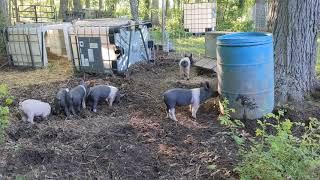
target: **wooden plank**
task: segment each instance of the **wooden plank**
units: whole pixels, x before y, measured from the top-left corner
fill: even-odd
[[[216,59],[204,58],[205,59],[201,59],[197,61],[194,65],[196,67],[205,69],[212,70],[216,71]]]

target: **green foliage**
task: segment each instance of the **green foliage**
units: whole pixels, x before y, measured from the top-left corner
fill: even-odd
[[[254,28],[254,24],[252,20],[237,20],[233,22],[232,23],[231,31],[240,31],[247,32],[256,30]]]
[[[236,112],[234,111],[236,110],[228,107],[229,103],[229,101],[225,98],[224,98],[221,103],[221,104],[223,108],[223,114],[220,114],[218,118],[218,119],[220,122],[220,124],[225,126],[231,129],[230,135],[233,139],[238,145],[243,145],[245,141],[241,136],[239,132],[238,131],[239,128],[243,128],[244,126],[244,124],[239,120],[232,120],[231,117],[230,113]]]
[[[167,21],[167,29],[170,33],[170,37],[175,38],[180,37],[185,35],[185,31],[184,31],[182,15],[183,14],[182,10],[178,9],[171,9],[173,10],[169,10],[170,17]]]
[[[237,169],[240,173],[241,179],[284,179],[288,178],[297,179],[317,179],[320,175],[320,121],[314,118],[310,118],[309,126],[307,126],[302,123],[294,123],[287,119],[283,120],[284,111],[279,111],[278,115],[273,114],[269,114],[265,117],[274,119],[278,122],[275,125],[270,123],[259,121],[258,122],[261,127],[256,130],[256,136],[260,138],[260,141],[255,141],[253,146],[250,149],[243,152],[243,161]],[[303,127],[305,131],[304,135],[300,138],[294,137],[292,134],[292,126],[297,125]],[[271,135],[266,132],[267,126],[272,126],[276,131],[276,135]]]
[[[8,95],[8,88],[6,85],[2,84],[0,86],[0,143],[3,143],[4,139],[5,130],[8,126],[9,122],[9,107],[13,102],[13,97]]]
[[[217,30],[221,31],[225,31],[229,30],[234,31],[251,31],[254,29],[253,26],[253,22],[250,20],[249,15],[249,9],[254,5],[255,1],[253,0],[217,0]]]

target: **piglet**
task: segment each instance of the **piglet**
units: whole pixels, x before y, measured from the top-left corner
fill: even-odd
[[[213,86],[214,85],[210,85],[209,82],[204,82],[206,83],[201,83],[200,88],[189,89],[177,88],[172,89],[168,90],[163,94],[164,99],[164,103],[166,104],[167,119],[168,117],[171,119],[175,121],[177,121],[175,114],[175,107],[178,106],[185,106],[190,105],[190,109],[192,113],[192,117],[196,119],[196,114],[201,103],[205,102],[207,99],[218,96],[217,88],[216,90]]]
[[[190,78],[190,70],[192,63],[193,65],[193,60],[192,55],[191,53],[190,56],[185,55],[185,57],[181,59],[179,63],[180,71],[180,77],[182,78],[187,77],[187,80],[191,79]]]
[[[68,98],[70,98],[70,96],[68,96],[69,89],[67,88],[61,88],[56,95],[56,96],[54,100],[54,111],[52,111],[56,114],[60,113],[62,109],[63,109],[66,116],[70,116],[69,106],[70,106],[68,102]]]
[[[34,117],[38,117],[39,116],[46,120],[49,115],[50,115],[51,111],[51,106],[47,103],[38,100],[32,99],[28,99],[24,101],[19,103],[19,109],[21,110],[22,120],[26,120],[31,123],[34,124]]]
[[[81,105],[84,110],[86,108],[86,104],[85,102],[87,95],[88,91],[89,93],[89,88],[83,80],[81,80],[79,85],[73,88],[68,92],[67,93],[67,98],[66,96],[67,103],[69,106],[69,110],[73,113],[71,114],[76,115],[76,114],[75,107],[78,113],[79,112],[81,111]]]
[[[119,89],[113,86],[105,85],[96,85],[90,89],[87,100],[91,102],[92,104],[92,110],[93,112],[97,112],[97,106],[99,101],[104,100],[108,102],[109,103],[109,107],[112,107],[113,103],[118,103],[120,102],[120,98],[124,95],[120,95]]]

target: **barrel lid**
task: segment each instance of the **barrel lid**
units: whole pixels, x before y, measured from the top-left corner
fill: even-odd
[[[235,33],[219,36],[218,35],[217,41],[217,45],[228,46],[239,46],[256,45],[263,44],[272,43],[273,40],[272,35],[271,33],[257,32],[241,32],[239,33]]]

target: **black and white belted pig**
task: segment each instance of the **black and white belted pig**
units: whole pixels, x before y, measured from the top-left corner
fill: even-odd
[[[208,82],[204,82],[206,83],[201,83],[200,88],[187,89],[181,88],[175,88],[167,90],[163,95],[164,99],[164,102],[166,105],[167,118],[169,118],[175,121],[177,121],[175,114],[175,107],[178,106],[185,106],[190,105],[190,109],[192,113],[192,117],[196,119],[196,114],[200,105],[201,104],[210,98],[215,97],[219,95],[217,91],[216,86],[212,85]]]
[[[184,79],[182,78],[187,77],[187,80],[191,79],[190,78],[190,70],[192,63],[193,65],[193,60],[192,55],[191,53],[190,56],[184,55],[186,56],[179,61],[180,74],[180,78]]]
[[[60,88],[56,95],[55,100],[54,98],[54,103],[53,112],[54,114],[58,114],[62,111],[60,110],[64,110],[65,115],[68,116],[70,115],[70,111],[69,108],[70,106],[68,102],[72,100],[69,100],[67,99],[71,97],[69,95],[68,97],[69,89],[67,88]]]
[[[45,120],[47,119],[51,112],[51,107],[48,103],[33,99],[28,99],[19,103],[19,108],[21,111],[22,120],[25,121],[27,121],[33,124],[34,124],[34,117],[40,117],[44,119]]]
[[[97,106],[99,101],[104,100],[102,101],[106,101],[109,103],[109,107],[112,107],[113,103],[118,103],[120,102],[120,98],[125,95],[121,95],[119,90],[116,87],[108,85],[97,85],[93,87],[91,87],[89,92],[88,94],[87,101],[91,102],[92,104],[92,110],[93,112],[97,112]]]
[[[69,110],[71,111],[73,115],[76,115],[76,112],[80,112],[81,110],[81,105],[84,110],[86,107],[86,98],[89,91],[89,86],[82,80],[81,80],[79,85],[71,89],[67,94],[67,102],[69,106]],[[76,108],[76,111],[75,110]]]

